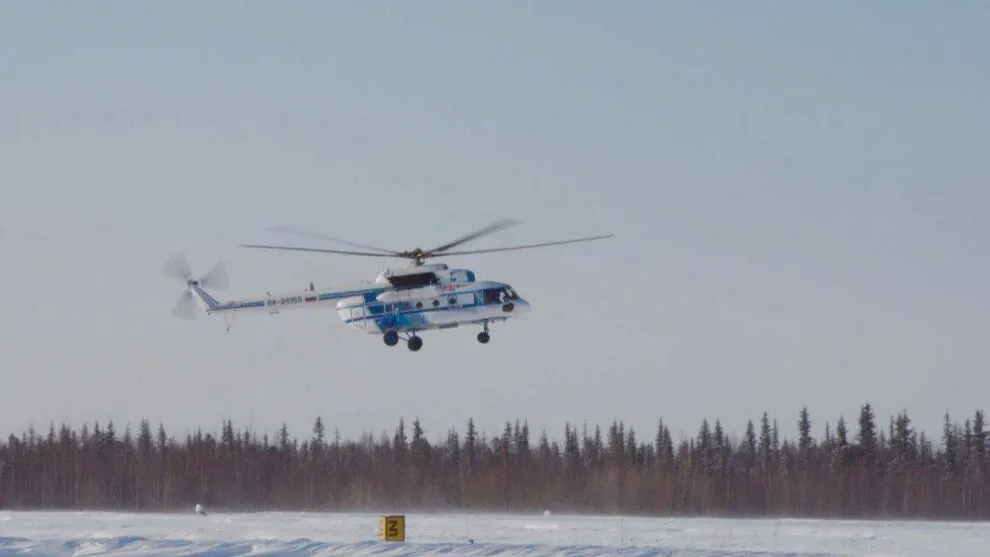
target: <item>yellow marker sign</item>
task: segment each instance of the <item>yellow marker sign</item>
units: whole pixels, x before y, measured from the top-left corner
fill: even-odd
[[[381,516],[379,522],[379,539],[383,541],[400,542],[405,541],[405,517],[402,515],[389,515],[387,516]]]

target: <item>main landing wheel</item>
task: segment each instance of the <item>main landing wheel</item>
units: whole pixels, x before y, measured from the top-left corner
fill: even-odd
[[[481,344],[486,344],[490,341],[490,336],[488,332],[483,332],[478,333],[477,338],[478,342],[483,343]]]
[[[395,346],[399,341],[399,336],[397,332],[393,330],[391,330],[384,333],[383,338],[384,343],[388,346]]]
[[[420,350],[423,344],[422,338],[417,336],[413,336],[408,339],[407,344],[408,349],[414,352]]]

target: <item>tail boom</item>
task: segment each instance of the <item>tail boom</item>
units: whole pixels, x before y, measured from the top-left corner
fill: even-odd
[[[219,301],[200,286],[199,285],[198,281],[189,281],[189,287],[197,297],[199,299],[204,303],[207,309],[208,313],[214,308],[221,306],[222,302]]]
[[[202,289],[193,289],[206,305],[206,314],[222,314],[238,312],[255,312],[278,313],[283,310],[289,310],[326,307],[336,307],[337,302],[341,299],[369,294],[377,294],[387,289],[383,287],[374,287],[364,286],[344,289],[314,289],[302,290],[288,293],[256,298],[218,302]]]
[[[163,269],[164,274],[183,282],[185,288],[171,313],[183,319],[194,320],[201,309],[208,315],[217,314],[231,315],[240,312],[261,312],[276,314],[283,310],[328,307],[335,308],[340,300],[356,296],[375,296],[390,289],[389,286],[364,282],[344,287],[317,289],[311,284],[305,289],[287,293],[246,299],[222,301],[213,296],[207,289],[224,289],[229,287],[229,279],[223,265],[219,263],[207,273],[198,279],[194,277],[185,256],[180,252],[170,257]]]

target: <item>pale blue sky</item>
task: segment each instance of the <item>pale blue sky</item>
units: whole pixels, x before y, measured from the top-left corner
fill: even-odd
[[[881,420],[903,408],[935,436],[946,408],[959,415],[987,405],[990,360],[986,244],[990,203],[990,4],[962,1],[945,4],[914,2],[745,3],[489,2],[214,3],[7,3],[0,14],[0,254],[3,292],[0,409],[1,434],[59,422],[160,420],[176,433],[199,426],[214,431],[225,418],[271,432],[283,421],[304,437],[317,413],[349,437],[420,417],[432,440],[472,416],[490,433],[518,417],[559,437],[565,424],[623,419],[651,439],[661,415],[677,434],[693,435],[704,417],[737,432],[768,410],[790,436],[801,404],[807,404],[817,428],[844,413],[852,424],[861,403],[871,400]],[[394,249],[433,246],[499,217],[520,218],[524,224],[474,244],[481,247],[613,232],[616,238],[592,244],[446,260],[514,285],[535,307],[529,320],[493,327],[490,345],[478,345],[473,328],[424,335],[424,349],[415,354],[344,326],[332,312],[239,316],[228,334],[220,317],[185,323],[168,314],[182,286],[159,273],[166,258],[182,248],[201,273],[223,259],[232,278],[226,298],[371,278],[391,260],[245,251],[237,243],[284,240],[264,232],[272,224],[294,225]]]

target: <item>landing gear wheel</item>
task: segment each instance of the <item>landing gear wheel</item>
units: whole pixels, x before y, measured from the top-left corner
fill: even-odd
[[[399,336],[396,331],[390,330],[385,333],[383,337],[384,343],[388,346],[395,346],[399,341]]]
[[[412,351],[418,351],[422,347],[423,343],[422,338],[417,336],[413,336],[408,339],[407,344],[408,349]]]
[[[490,337],[488,332],[482,332],[477,335],[477,339],[479,343],[486,344],[490,341]]]

